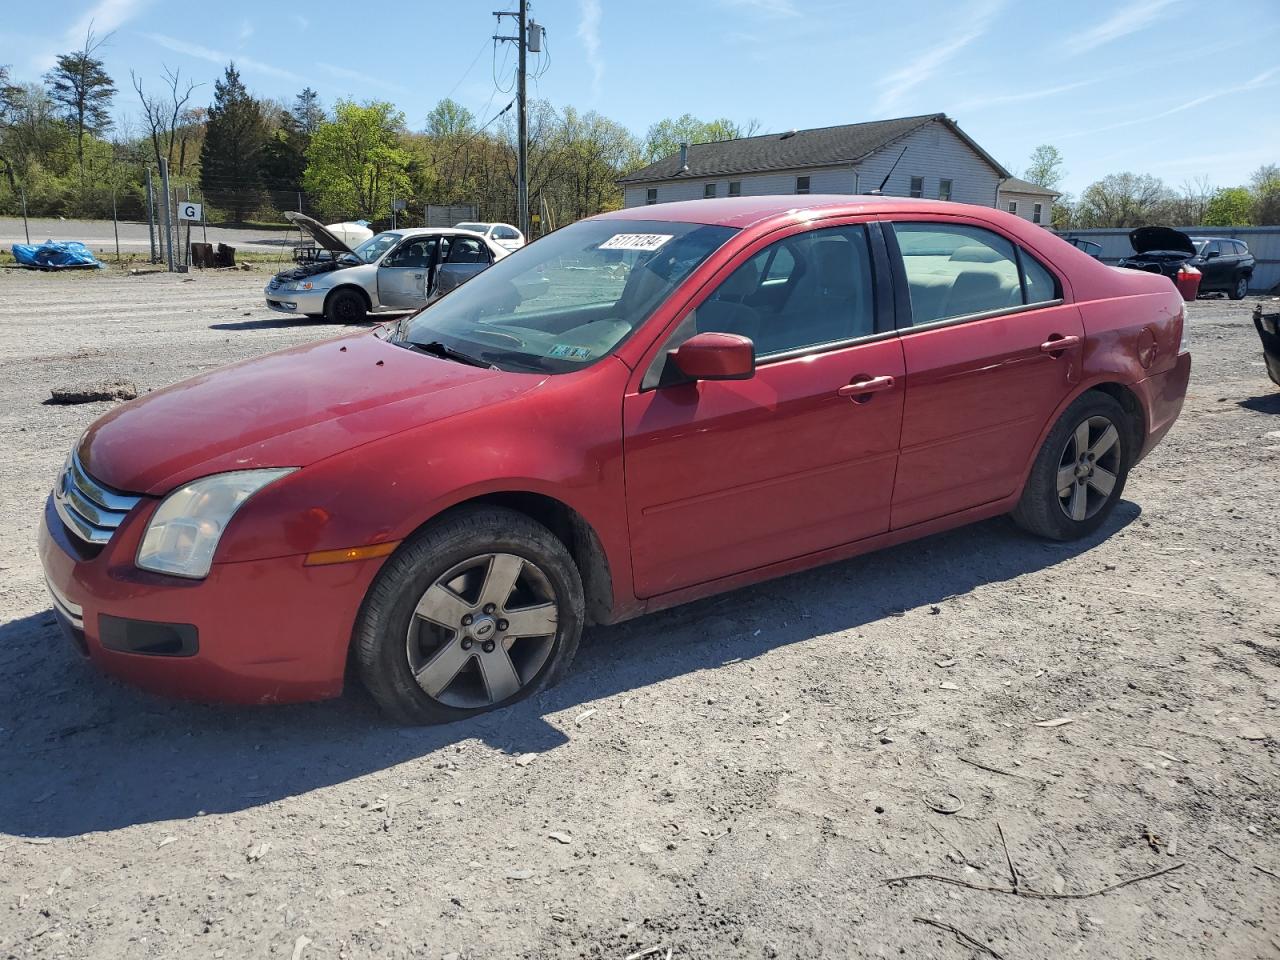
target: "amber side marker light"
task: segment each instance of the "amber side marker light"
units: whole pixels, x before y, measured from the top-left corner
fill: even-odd
[[[305,566],[330,565],[386,556],[392,553],[399,545],[401,541],[393,541],[365,546],[314,552],[307,554],[304,561]]]

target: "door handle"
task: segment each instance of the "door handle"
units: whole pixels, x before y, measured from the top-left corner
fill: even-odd
[[[884,376],[870,377],[840,387],[837,391],[837,396],[850,398],[855,402],[865,402],[871,398],[867,395],[892,389],[896,382],[894,377],[885,375]]]
[[[1039,348],[1042,353],[1053,354],[1062,352],[1079,344],[1082,339],[1078,336],[1074,335],[1060,336],[1054,335],[1048,340],[1041,344]]]
[[[412,275],[416,279],[423,279],[424,275],[424,274],[420,273],[416,273]]]

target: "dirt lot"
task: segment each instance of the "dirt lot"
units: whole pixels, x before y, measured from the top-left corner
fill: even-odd
[[[150,389],[232,360],[332,333],[335,328],[275,320],[260,307],[261,274],[179,277],[43,276],[0,271],[0,794],[0,957],[471,957],[765,957],[1240,958],[1280,957],[1280,566],[1275,562],[1280,394],[1266,378],[1247,303],[1200,301],[1191,314],[1196,367],[1187,407],[1172,436],[1133,474],[1124,503],[1100,536],[1072,546],[1038,543],[995,521],[587,635],[570,681],[530,702],[478,722],[420,731],[389,728],[357,690],[341,701],[290,708],[224,709],[156,700],[97,676],[72,653],[55,629],[33,550],[40,505],[70,443],[108,406],[52,407],[41,403],[55,385],[120,374]],[[1011,877],[1000,829],[1023,891],[1085,895],[1077,899],[1015,896],[925,879],[889,884],[887,878],[924,873],[1007,890]],[[1101,887],[1160,870],[1172,871],[1093,896]]]

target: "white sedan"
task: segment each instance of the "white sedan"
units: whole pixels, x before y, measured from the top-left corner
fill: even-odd
[[[455,225],[456,229],[468,230],[481,234],[509,251],[513,251],[524,246],[526,242],[525,236],[516,227],[505,223],[464,222]]]

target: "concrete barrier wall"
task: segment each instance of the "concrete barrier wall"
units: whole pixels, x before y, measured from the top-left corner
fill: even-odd
[[[1251,292],[1258,293],[1268,292],[1280,285],[1280,226],[1226,228],[1214,227],[1176,227],[1191,236],[1222,237],[1241,240],[1246,243],[1257,262],[1252,278]],[[1130,227],[1063,231],[1060,235],[1067,237],[1080,237],[1102,244],[1101,259],[1110,265],[1133,252],[1128,237]]]

